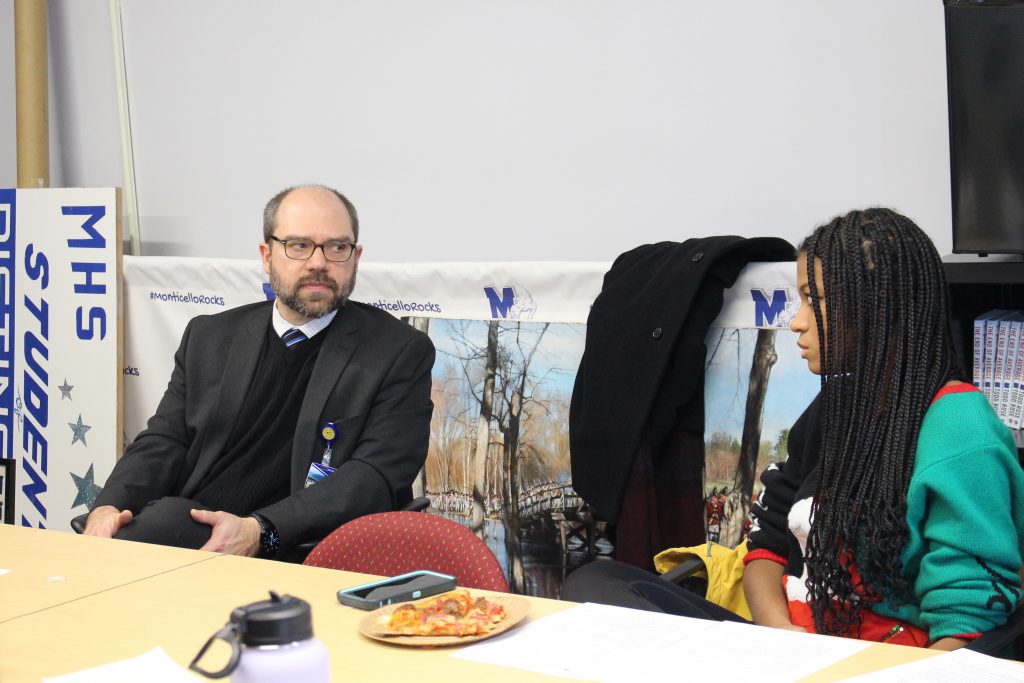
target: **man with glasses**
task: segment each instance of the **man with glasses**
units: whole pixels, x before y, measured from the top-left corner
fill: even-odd
[[[284,557],[295,543],[322,537],[339,525],[361,515],[394,509],[411,498],[410,485],[425,461],[432,408],[430,397],[434,347],[424,334],[371,306],[349,301],[361,255],[356,209],[342,194],[322,185],[284,189],[269,201],[264,212],[264,241],[258,248],[277,301],[254,304],[191,320],[183,336],[168,387],[155,415],[115,466],[86,523],[87,534],[260,557]]]

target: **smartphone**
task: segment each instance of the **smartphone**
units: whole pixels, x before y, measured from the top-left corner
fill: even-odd
[[[370,610],[394,603],[425,597],[456,589],[456,577],[425,570],[420,570],[337,591],[337,599],[341,604],[366,610]]]

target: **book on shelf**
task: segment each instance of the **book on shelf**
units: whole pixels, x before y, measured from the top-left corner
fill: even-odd
[[[1008,424],[1009,398],[1013,369],[1021,323],[1024,317],[1019,310],[999,320],[995,350],[995,364],[992,389],[993,395],[993,405],[1001,421]]]
[[[1024,322],[1017,333],[1016,345],[1008,356],[1008,366],[1010,370],[1010,387],[1008,393],[1007,425],[1014,429],[1020,429],[1022,425],[1022,418],[1024,418]]]
[[[1000,320],[1014,313],[1014,311],[1003,309],[995,309],[979,316],[975,323],[976,335],[978,330],[978,325],[980,321],[981,339],[981,366],[979,370],[980,388],[995,409],[997,403],[994,399],[993,384],[995,378],[996,350],[999,324]]]
[[[972,382],[979,390],[983,388],[983,368],[984,350],[985,316],[989,314],[984,314],[974,319],[973,326],[973,351]]]

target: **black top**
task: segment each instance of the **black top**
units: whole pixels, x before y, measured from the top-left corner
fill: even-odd
[[[287,348],[271,325],[256,370],[223,455],[209,470],[199,487],[194,499],[212,508],[241,516],[284,499],[290,492],[290,471],[292,444],[299,412],[324,335],[323,331],[310,339]]]
[[[788,457],[785,462],[772,465],[762,473],[761,480],[764,487],[758,499],[751,507],[752,528],[748,536],[748,552],[764,550],[787,560],[786,573],[796,576],[803,575],[803,554],[796,537],[790,532],[788,515],[794,503],[812,497],[816,493],[818,481],[818,468],[821,446],[821,435],[819,411],[820,393],[805,410],[791,428],[787,444]]]

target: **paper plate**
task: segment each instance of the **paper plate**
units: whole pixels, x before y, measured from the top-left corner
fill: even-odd
[[[404,603],[385,606],[369,613],[359,622],[359,632],[363,635],[376,640],[398,645],[417,647],[429,647],[465,645],[492,637],[508,630],[523,620],[529,613],[529,603],[527,599],[512,595],[477,593],[471,590],[471,595],[475,597],[482,596],[504,607],[506,616],[495,628],[486,634],[459,636],[427,636],[392,634],[384,629],[390,614]]]

